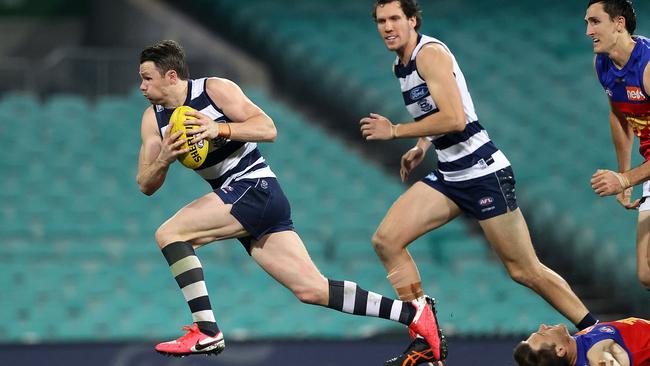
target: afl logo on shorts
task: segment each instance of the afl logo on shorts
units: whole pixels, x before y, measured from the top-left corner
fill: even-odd
[[[614,334],[615,332],[614,328],[613,328],[609,326],[604,326],[599,329],[599,331],[605,333]]]
[[[267,189],[268,187],[268,182],[266,180],[262,179],[260,183],[261,188],[263,189]]]
[[[491,205],[494,201],[495,200],[491,197],[487,196],[482,198],[478,201],[479,205],[484,207],[487,206]]]

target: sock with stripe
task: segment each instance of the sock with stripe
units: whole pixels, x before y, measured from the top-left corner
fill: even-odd
[[[340,281],[328,279],[329,287],[329,301],[327,307],[333,309],[343,312],[356,315],[376,317],[393,320],[408,326],[412,321],[416,313],[415,308],[407,302],[388,298],[376,293],[367,291],[359,287],[356,283],[348,281]]]
[[[598,323],[598,320],[590,313],[589,313],[577,324],[575,324],[576,328],[580,330],[583,330],[589,327]]]
[[[193,321],[203,333],[212,337],[219,333],[219,329],[216,322],[211,306],[204,278],[202,266],[191,244],[184,242],[175,242],[163,247],[162,252],[170,267],[173,275],[183,294],[187,302],[192,313],[192,317]]]

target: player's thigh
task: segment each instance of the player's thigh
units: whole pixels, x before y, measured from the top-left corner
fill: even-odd
[[[214,241],[247,235],[246,231],[238,221],[230,213],[232,205],[224,203],[218,195],[213,192],[210,192],[187,205],[180,210],[160,227],[156,235],[160,245],[162,240],[168,242],[161,245],[165,245],[175,241],[187,241],[197,246]]]
[[[643,278],[647,278],[650,283],[650,214],[650,210],[646,211],[640,211],[639,213],[637,227],[637,265],[639,276],[643,276]]]
[[[327,286],[327,282],[318,269],[310,257],[302,241],[296,232],[292,231],[283,231],[265,235],[260,240],[252,242],[251,249],[251,256],[266,272],[283,285],[293,291],[309,289],[319,287]]]
[[[375,240],[402,245],[408,244],[424,234],[443,225],[458,216],[461,212],[460,208],[450,199],[437,190],[422,182],[417,182],[398,198],[391,207],[379,226],[375,234]]]
[[[519,267],[528,267],[539,263],[532,244],[529,231],[521,210],[517,208],[516,210],[507,212],[498,216],[484,220],[478,221],[487,239],[497,254],[507,267],[515,265]]]

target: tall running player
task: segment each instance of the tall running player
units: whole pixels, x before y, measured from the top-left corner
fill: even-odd
[[[190,132],[194,141],[211,140],[210,149],[205,162],[195,171],[210,184],[211,191],[185,206],[157,229],[155,238],[192,313],[193,326],[184,328],[188,332],[178,339],[158,344],[155,349],[161,353],[178,356],[201,353],[219,354],[225,346],[223,334],[217,325],[205,282],[202,266],[195,249],[211,242],[237,237],[253,259],[268,273],[305,303],[319,305],[351,314],[385,318],[408,325],[410,330],[430,340],[437,340],[437,330],[432,310],[425,300],[406,302],[390,299],[362,289],[353,282],[331,280],[324,277],[311,260],[300,238],[293,229],[289,204],[274,174],[258,150],[255,142],[272,142],[276,136],[276,129],[272,119],[246,97],[238,86],[230,81],[218,78],[190,79],[183,49],[175,41],[164,41],[143,50],[140,57],[141,92],[153,104],[145,110],[141,123],[142,144],[140,150],[137,181],[143,194],[152,195],[163,185],[169,168],[186,149],[182,149],[183,141],[179,139],[181,132],[171,133],[169,122],[173,109],[186,104],[200,112],[185,113],[197,118],[185,123],[199,126]]]
[[[388,49],[398,54],[392,69],[399,81],[405,105],[415,121],[396,125],[385,117],[373,113],[360,120],[360,131],[366,140],[388,140],[400,138],[418,138],[417,144],[402,156],[400,172],[403,182],[416,166],[420,164],[429,148],[433,145],[438,161],[437,169],[407,190],[391,207],[372,238],[373,247],[388,272],[388,279],[402,300],[407,301],[421,299],[424,295],[418,270],[406,247],[417,238],[456,218],[463,212],[477,219],[487,238],[514,280],[530,288],[539,294],[581,330],[597,321],[560,276],[542,264],[536,256],[525,220],[516,202],[514,173],[507,158],[495,145],[479,122],[462,72],[453,55],[444,43],[434,38],[418,33],[421,22],[420,10],[416,0],[377,0],[373,13],[379,33]],[[390,364],[399,364],[413,353],[420,355],[427,345],[417,337],[405,353]],[[432,359],[437,359],[437,343],[428,343],[432,348]]]
[[[598,79],[608,95],[611,108],[609,116],[611,132],[618,164],[618,172],[598,169],[593,176],[591,182],[593,190],[601,196],[616,195],[617,201],[626,209],[639,209],[637,229],[637,272],[638,278],[645,288],[650,290],[650,252],[649,248],[650,236],[650,184],[650,162],[650,102],[647,91],[650,87],[650,40],[642,36],[633,36],[636,26],[636,15],[630,0],[591,0],[586,12],[587,34],[593,41],[595,69]],[[631,169],[631,153],[635,134],[640,140],[640,153],[645,159],[644,164]],[[631,202],[632,186],[643,183],[642,199]]]
[[[572,338],[569,334],[565,325],[546,326],[542,324],[536,332],[531,334],[529,338],[521,343],[515,348],[514,357],[520,366],[650,366],[650,321],[637,318],[630,318],[611,322],[601,323],[577,333]]]

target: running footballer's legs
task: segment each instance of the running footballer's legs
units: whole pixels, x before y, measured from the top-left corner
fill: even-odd
[[[637,272],[639,280],[646,289],[650,291],[650,223],[650,210],[646,211],[639,210],[639,214],[637,228]]]
[[[309,304],[319,305],[350,314],[383,318],[409,325],[416,315],[416,310],[408,303],[387,298],[379,294],[362,289],[355,282],[331,280],[323,276],[311,259],[300,237],[293,231],[283,231],[265,235],[258,241],[253,242],[251,248],[251,256],[265,271],[280,283],[286,287],[302,302]]]
[[[183,327],[188,333],[176,340],[157,344],[156,350],[164,354],[181,356],[196,353],[207,353],[218,354],[224,349],[225,345],[222,334],[217,325],[211,305],[204,277],[202,265],[195,253],[194,248],[213,241],[245,235],[246,232],[241,225],[230,213],[231,205],[225,205],[219,196],[213,193],[209,193],[184,207],[171,218],[161,225],[155,236],[156,240],[187,303],[192,313],[193,327]]]
[[[389,210],[373,236],[372,243],[375,251],[387,270],[388,278],[401,300],[410,301],[422,296],[423,292],[417,267],[406,247],[420,236],[449,222],[460,214],[460,208],[452,201],[438,191],[421,182],[417,182],[403,194],[396,201]]]
[[[423,336],[430,347],[430,352],[426,353],[421,350],[421,340],[416,339],[403,354],[387,362],[387,364],[401,364],[405,361],[412,359],[414,365],[424,360],[439,360],[446,357],[446,345],[435,318],[435,308],[432,300],[425,298],[416,264],[406,248],[409,244],[422,235],[443,225],[455,218],[461,213],[460,208],[452,201],[440,192],[424,183],[417,182],[403,194],[397,200],[391,207],[372,238],[373,247],[388,272],[388,279],[402,301],[414,301],[415,306],[427,308],[426,319],[428,332],[416,330],[410,327],[412,337],[414,332]]]
[[[533,247],[527,225],[520,209],[517,209],[479,222],[488,240],[502,261],[513,280],[533,290],[541,296],[564,316],[575,324],[578,329],[583,329],[594,324],[596,320],[589,312],[585,306],[572,290],[566,281],[556,273],[541,263],[538,259]]]

